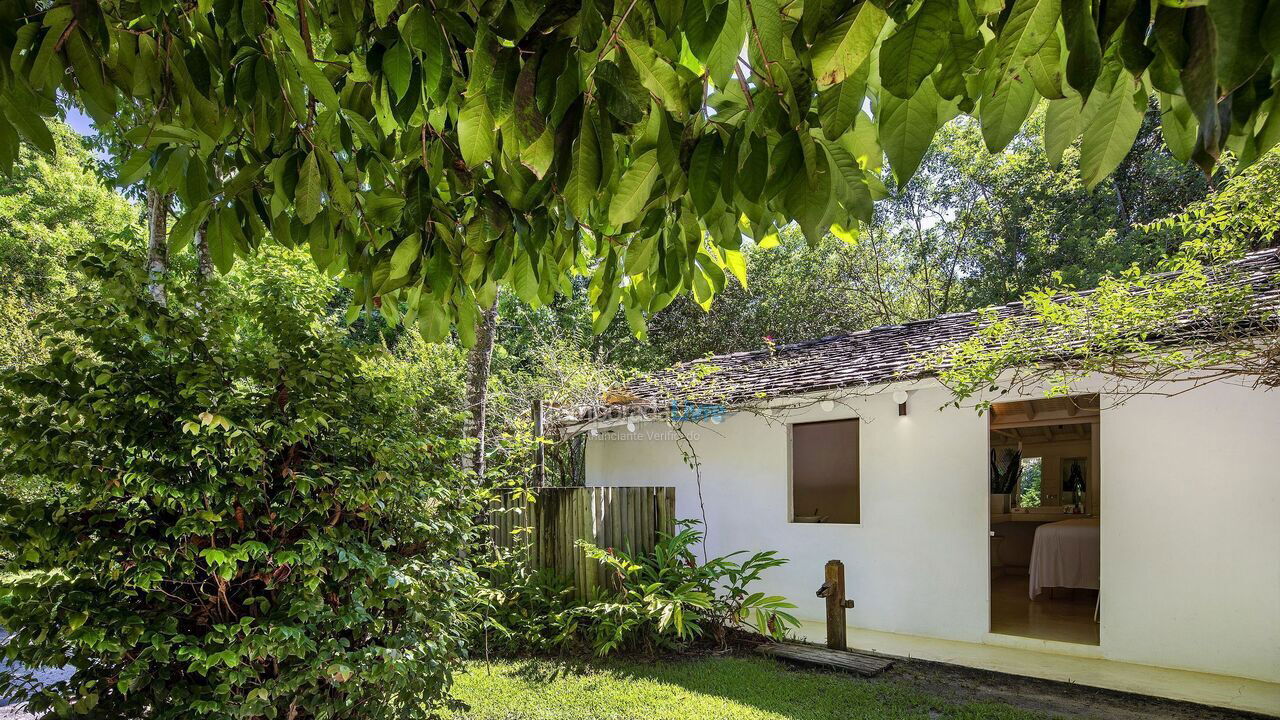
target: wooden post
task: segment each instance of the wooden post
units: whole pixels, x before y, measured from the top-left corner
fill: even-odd
[[[531,412],[535,445],[534,452],[534,472],[533,483],[534,487],[541,488],[546,486],[546,472],[544,447],[542,442],[544,433],[543,420],[543,403],[541,397],[537,397],[532,401]]]
[[[827,646],[832,649],[847,650],[845,610],[854,606],[853,600],[845,600],[845,589],[844,566],[841,560],[831,560],[826,563],[824,571],[824,582],[815,595],[826,599]]]

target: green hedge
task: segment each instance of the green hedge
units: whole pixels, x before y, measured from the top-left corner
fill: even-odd
[[[91,288],[38,322],[49,343],[48,359],[27,370],[0,374],[0,474],[50,476],[58,490],[34,499],[1,498],[0,545],[12,555],[0,572],[0,625],[14,634],[3,654],[28,666],[69,665],[76,669],[70,680],[34,692],[10,671],[0,671],[0,695],[29,696],[30,708],[108,718],[367,718],[424,716],[442,705],[467,634],[472,575],[459,564],[477,506],[469,480],[456,470],[459,442],[437,433],[446,423],[387,355],[372,358],[350,347],[343,330],[327,319],[296,274],[268,272],[235,289],[171,277],[167,309],[147,298],[140,259],[101,253],[81,261]]]

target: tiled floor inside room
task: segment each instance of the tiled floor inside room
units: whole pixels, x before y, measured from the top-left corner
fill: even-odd
[[[1035,601],[1028,597],[1028,577],[1024,574],[1007,574],[992,579],[991,606],[991,632],[1047,640],[1095,645],[1099,644],[1099,627],[1093,618],[1098,595],[1096,591],[1064,588],[1044,589]]]

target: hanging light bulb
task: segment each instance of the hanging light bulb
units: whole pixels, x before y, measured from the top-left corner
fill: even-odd
[[[833,401],[829,400],[823,400],[820,404],[821,409],[825,412],[830,412],[834,409],[835,405]]]
[[[628,432],[634,433],[636,430],[636,426],[634,422],[629,421],[626,426]]]

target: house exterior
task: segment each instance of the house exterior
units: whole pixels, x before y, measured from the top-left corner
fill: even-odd
[[[586,467],[590,486],[670,485],[676,488],[677,517],[705,521],[705,551],[712,556],[738,551],[775,550],[791,562],[766,574],[757,589],[795,602],[805,639],[823,641],[825,602],[816,596],[826,560],[843,560],[852,608],[846,614],[851,647],[1280,715],[1280,392],[1226,378],[1178,395],[1173,385],[1120,401],[1107,377],[1079,384],[1074,395],[1093,398],[1084,413],[1074,406],[1034,417],[1031,406],[1043,393],[1004,398],[1005,415],[953,407],[951,393],[926,373],[904,374],[914,356],[972,333],[974,315],[960,314],[752,353],[710,358],[725,395],[758,399],[749,411],[731,402],[721,415],[672,413],[598,420],[590,425]],[[1076,508],[1096,529],[1095,590],[1073,591],[1076,624],[1094,635],[1082,643],[999,629],[994,608],[997,585],[1024,582],[1016,572],[1006,580],[994,534],[1031,541],[1030,530],[1062,519],[1063,503],[1019,513],[993,507],[991,492],[992,448],[1012,436],[1020,449],[1037,447],[1029,438],[1042,429],[1048,442],[1088,459],[1090,479]],[[853,463],[844,491],[854,493],[852,516],[837,515],[820,495],[807,495],[798,509],[800,473],[824,472]],[[1276,304],[1280,255],[1273,249],[1246,258],[1263,302]],[[838,457],[823,455],[832,441],[807,439],[811,422],[851,432]],[[629,388],[631,405],[660,409],[663,401],[643,382]],[[1043,594],[1024,603],[1031,617],[1056,601]],[[1011,436],[992,415],[1029,430]],[[848,510],[847,498],[831,502]]]

